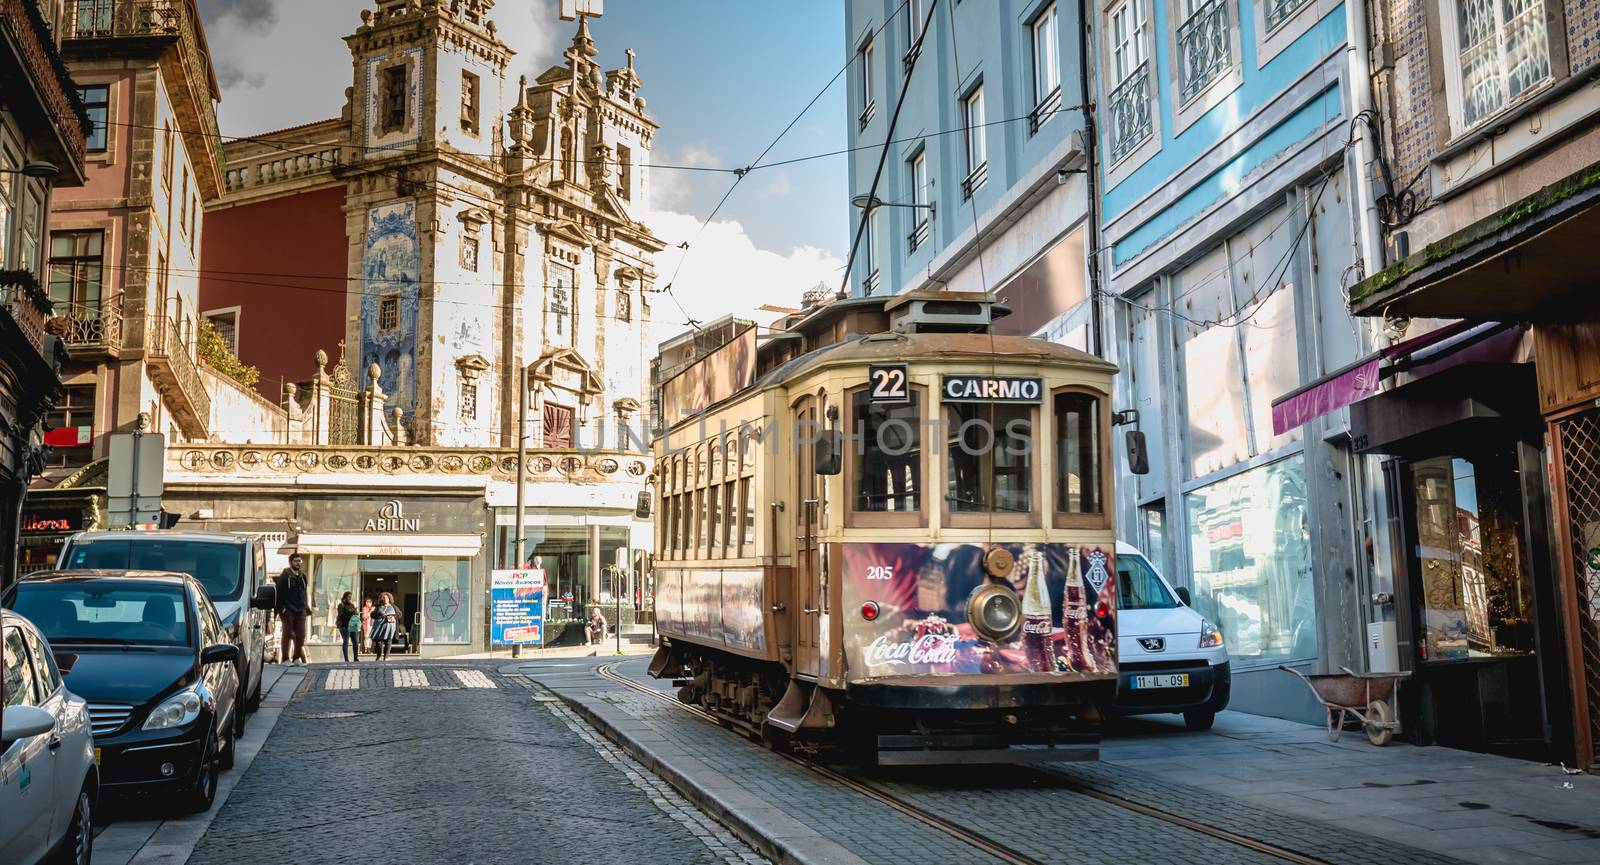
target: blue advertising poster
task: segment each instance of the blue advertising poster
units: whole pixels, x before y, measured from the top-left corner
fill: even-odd
[[[546,589],[545,569],[537,568],[522,570],[492,570],[491,575],[491,642],[496,644],[543,645],[544,596]]]

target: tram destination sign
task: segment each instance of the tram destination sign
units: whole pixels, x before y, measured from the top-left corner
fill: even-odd
[[[942,376],[941,396],[944,402],[985,402],[1039,403],[1042,399],[1043,389],[1041,377],[1030,377],[958,374]]]

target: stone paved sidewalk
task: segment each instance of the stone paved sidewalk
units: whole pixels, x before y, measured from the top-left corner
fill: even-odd
[[[1216,791],[1256,809],[1334,824],[1381,847],[1393,841],[1477,863],[1600,863],[1600,778],[1586,774],[1566,775],[1562,767],[1438,747],[1416,747],[1398,742],[1383,748],[1372,747],[1359,732],[1347,731],[1339,743],[1330,743],[1320,727],[1226,711],[1209,733],[1188,733],[1177,717],[1126,720],[1103,741],[1100,768],[1122,768],[1153,780]]]

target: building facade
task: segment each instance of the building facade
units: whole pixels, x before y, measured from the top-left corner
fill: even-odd
[[[484,597],[491,569],[515,565],[515,539],[524,537],[522,563],[544,567],[552,580],[549,640],[576,639],[587,606],[632,592],[651,541],[649,519],[635,515],[648,475],[648,337],[658,240],[635,216],[649,201],[649,150],[658,125],[647,113],[631,50],[616,68],[602,69],[584,17],[559,64],[532,80],[507,80],[513,49],[498,38],[490,0],[447,3],[380,0],[364,10],[348,44],[354,73],[342,116],[227,144],[222,197],[207,206],[199,312],[245,363],[259,368],[258,394],[284,407],[284,434],[245,450],[175,447],[169,455],[166,506],[189,526],[285,537],[282,548],[308,553],[318,598],[338,589],[414,597],[421,650],[432,655],[482,650],[488,633]],[[522,471],[525,523],[516,529],[518,440],[530,450]],[[457,634],[439,611],[460,608],[474,626]],[[386,508],[434,527],[411,531],[407,519],[372,519]],[[282,243],[297,249],[292,267],[281,263]],[[304,360],[321,352],[309,379]],[[621,562],[625,585],[607,567]]]
[[[850,283],[854,297],[933,288],[996,292],[1014,311],[999,324],[1006,333],[1030,333],[1052,324],[1081,348],[1089,347],[1090,321],[1085,260],[1088,190],[1082,104],[1088,100],[1081,69],[1077,4],[1039,0],[1009,0],[996,4],[879,0],[851,0],[846,5],[849,94],[847,120],[850,191],[862,206],[852,207],[851,230],[855,246]]]
[[[84,180],[84,149],[89,120],[59,51],[64,15],[57,0],[3,0],[0,4],[0,430],[0,549],[11,551],[0,558],[0,587],[14,578],[19,563],[15,551],[27,527],[21,513],[30,480],[42,470],[48,450],[44,444],[44,421],[63,396],[61,378],[66,355],[50,322],[58,315],[47,289],[46,251],[49,214],[62,195],[54,189],[80,187]]]
[[[1422,740],[1596,766],[1600,761],[1600,395],[1600,299],[1588,261],[1600,216],[1600,94],[1593,85],[1600,63],[1600,26],[1591,3],[1547,0],[1508,5],[1422,0],[1385,0],[1369,5],[1374,103],[1382,124],[1380,186],[1387,265],[1350,289],[1350,308],[1401,340],[1382,364],[1386,386],[1352,405],[1353,432],[1363,447],[1383,459],[1397,577],[1392,607],[1402,666],[1415,671],[1402,716]]]
[[[1371,334],[1344,309],[1345,290],[1360,276],[1361,251],[1351,177],[1359,168],[1350,138],[1361,87],[1352,87],[1346,54],[1350,9],[1339,2],[1259,0],[1114,0],[1098,4],[1095,53],[1103,230],[1107,353],[1120,364],[1118,404],[1134,410],[1149,444],[1151,473],[1126,477],[1117,494],[1125,534],[1194,594],[1195,606],[1225,633],[1234,672],[1233,708],[1311,721],[1321,713],[1302,685],[1276,668],[1282,664],[1314,669],[1365,668],[1364,599],[1388,577],[1378,556],[1366,553],[1384,542],[1373,530],[1370,464],[1351,452],[1346,415],[1334,412],[1305,423],[1284,423],[1273,403],[1357,359],[1370,346]]]

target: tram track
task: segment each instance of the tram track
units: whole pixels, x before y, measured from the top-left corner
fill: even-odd
[[[1154,806],[1083,785],[1080,781],[1058,771],[1029,765],[1026,769],[1046,778],[1068,792],[1090,798],[1105,804],[1295,865],[1335,865],[1327,860],[1204,823]],[[1045,865],[1044,861],[1029,856],[891,792],[796,755],[778,751],[777,755],[842,786],[899,812],[922,824],[945,834],[1010,865]],[[684,704],[673,696],[627,677],[617,671],[618,663],[610,663],[596,669],[601,677],[666,703],[725,729],[724,719],[701,708]]]

